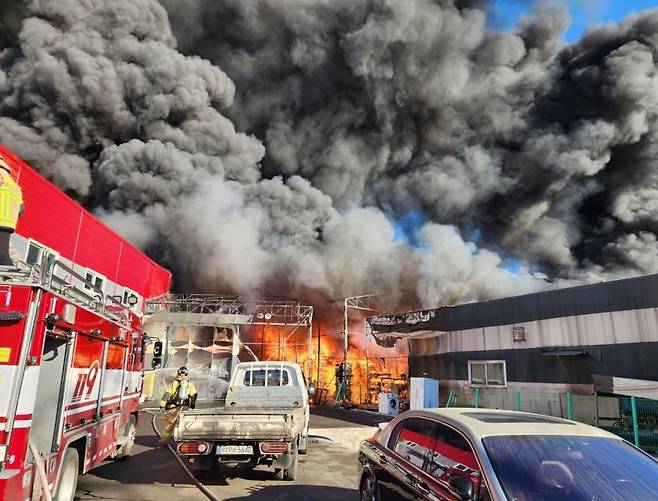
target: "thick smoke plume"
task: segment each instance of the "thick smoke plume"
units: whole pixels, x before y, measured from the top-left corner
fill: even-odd
[[[447,0],[162,0],[29,0],[19,34],[0,55],[0,140],[174,271],[177,289],[287,295],[310,301],[374,292],[389,293],[389,303],[424,307],[545,288],[545,279],[570,282],[658,272],[656,237],[658,230],[658,10],[588,32],[579,43],[561,48],[559,39],[570,21],[563,7],[543,3],[512,32],[487,31],[487,2]],[[510,272],[503,264],[508,258],[522,264]],[[410,227],[397,222],[418,221]]]

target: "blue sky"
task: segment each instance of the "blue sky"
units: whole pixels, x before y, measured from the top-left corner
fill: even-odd
[[[658,6],[658,0],[562,0],[561,3],[567,5],[570,11],[572,19],[572,24],[565,36],[567,42],[577,40],[588,27],[595,24],[604,24],[621,20],[629,14]],[[496,0],[492,14],[491,21],[497,28],[508,29],[514,28],[517,16],[529,13],[538,1],[526,0]]]

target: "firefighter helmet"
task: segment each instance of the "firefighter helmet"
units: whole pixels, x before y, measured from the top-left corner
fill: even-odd
[[[177,375],[182,375],[187,376],[189,372],[187,368],[187,367],[182,366],[184,367],[180,367],[177,372]]]

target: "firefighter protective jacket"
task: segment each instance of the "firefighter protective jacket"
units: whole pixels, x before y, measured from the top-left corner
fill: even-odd
[[[190,380],[179,376],[168,385],[160,402],[160,407],[167,409],[184,405],[188,405],[193,408],[195,404],[197,396],[197,390]]]
[[[10,174],[3,169],[0,169],[0,228],[7,228],[15,230],[23,202],[21,190],[19,186],[14,180]]]

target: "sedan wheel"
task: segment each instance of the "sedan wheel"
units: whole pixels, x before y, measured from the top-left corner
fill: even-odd
[[[366,474],[363,479],[361,483],[360,493],[361,495],[361,501],[378,501],[376,481],[370,474]]]

